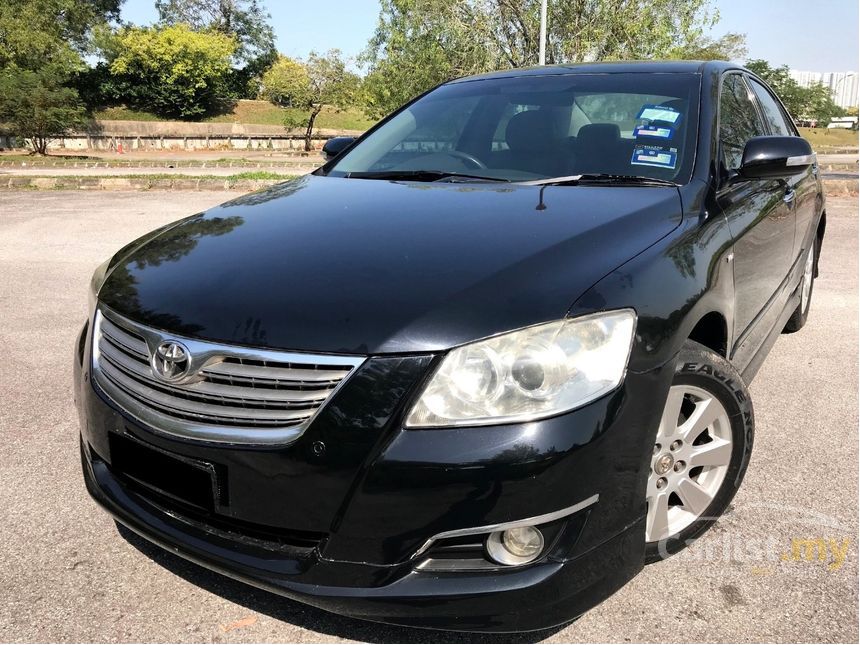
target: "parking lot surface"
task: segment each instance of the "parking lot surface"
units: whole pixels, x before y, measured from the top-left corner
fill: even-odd
[[[809,322],[801,332],[781,337],[752,386],[758,430],[747,477],[727,516],[687,552],[646,569],[620,592],[572,624],[546,632],[498,637],[413,630],[349,620],[263,592],[205,570],[118,531],[112,520],[89,499],[82,482],[78,457],[78,424],[71,393],[72,346],[86,313],[88,281],[94,268],[120,246],[150,229],[233,197],[230,193],[0,192],[0,443],[0,509],[0,641],[295,641],[443,642],[712,641],[858,641],[858,577],[858,216],[856,199],[829,199],[827,229]]]

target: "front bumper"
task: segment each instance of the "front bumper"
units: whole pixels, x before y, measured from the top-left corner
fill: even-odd
[[[645,520],[638,520],[621,533],[587,553],[567,562],[547,562],[506,572],[477,572],[425,573],[408,567],[396,573],[381,567],[327,561],[313,555],[311,563],[285,553],[280,559],[246,546],[240,552],[232,541],[182,523],[129,493],[100,460],[93,461],[84,456],[84,476],[90,494],[119,521],[148,540],[184,558],[244,582],[335,613],[368,620],[428,628],[471,631],[510,632],[544,629],[570,621],[614,593],[641,569]],[[396,578],[393,582],[379,586],[339,586],[312,583],[303,579],[347,580]]]
[[[406,430],[401,426],[406,403],[430,368],[432,357],[371,358],[296,443],[286,448],[252,449],[188,442],[158,435],[123,415],[96,392],[83,357],[89,354],[87,333],[81,333],[76,359],[76,400],[81,417],[83,473],[90,495],[119,521],[147,539],[183,557],[240,580],[327,610],[362,619],[429,628],[501,632],[537,630],[565,623],[607,598],[641,569],[644,544],[645,480],[660,410],[653,402],[663,400],[673,373],[668,366],[643,374],[629,374],[619,390],[572,413],[530,424],[439,430]],[[597,503],[559,521],[554,546],[532,566],[433,571],[422,567],[428,554],[416,555],[431,536],[449,531],[513,521],[556,511],[597,495]],[[126,435],[166,453],[219,465],[227,493],[214,509],[211,520],[181,513],[113,469],[109,435]],[[311,449],[318,441],[329,447],[321,456]],[[268,537],[300,534],[304,541]]]

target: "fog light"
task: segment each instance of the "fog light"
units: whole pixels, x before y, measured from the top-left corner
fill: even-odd
[[[542,552],[544,545],[544,538],[539,529],[529,526],[523,526],[495,532],[489,535],[486,542],[487,553],[492,560],[502,565],[521,565],[534,561]]]

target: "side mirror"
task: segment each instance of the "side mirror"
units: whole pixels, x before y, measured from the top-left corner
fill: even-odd
[[[782,178],[805,172],[815,162],[816,158],[809,143],[801,137],[787,136],[761,136],[750,139],[745,146],[739,173],[742,177],[750,179]]]
[[[355,141],[355,137],[335,137],[328,140],[324,145],[322,149],[322,153],[325,161],[329,161],[340,154]]]

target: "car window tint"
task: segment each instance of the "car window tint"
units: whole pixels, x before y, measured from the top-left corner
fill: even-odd
[[[635,127],[640,124],[639,113],[644,105],[659,105],[684,103],[675,97],[650,94],[611,93],[579,96],[576,100],[578,106],[588,118],[588,123],[616,123],[619,127],[621,137],[633,139]],[[581,124],[572,134],[577,135],[582,126]],[[685,107],[680,112],[687,111]]]
[[[744,148],[749,139],[767,134],[762,123],[750,92],[741,74],[729,74],[723,80],[720,98],[720,140],[725,167],[730,170],[737,170],[740,166]]]
[[[761,84],[753,79],[749,79],[750,84],[761,105],[764,117],[768,124],[772,135],[776,135],[789,136],[795,134],[787,123],[783,111],[768,90]]]
[[[392,148],[392,152],[420,151],[425,152],[439,152],[455,150],[458,142],[478,101],[478,97],[462,97],[452,101],[442,109],[435,111],[416,112],[416,121],[414,130],[409,134],[397,145]]]

